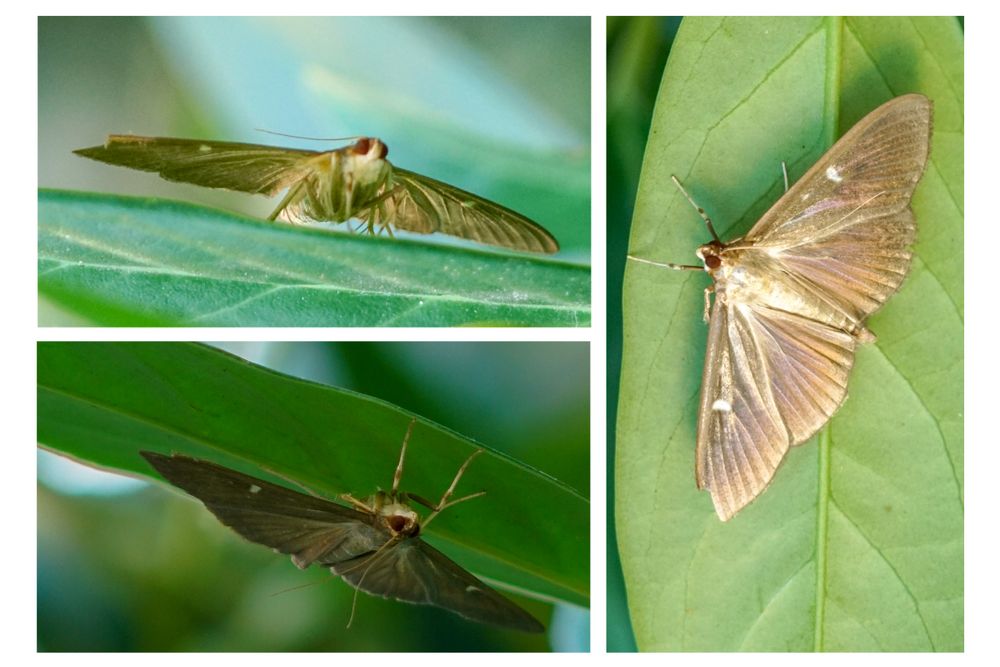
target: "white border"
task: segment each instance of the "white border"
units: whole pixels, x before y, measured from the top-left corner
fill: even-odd
[[[604,653],[604,585],[605,391],[604,206],[605,197],[604,122],[606,104],[604,31],[606,15],[685,13],[799,13],[806,6],[790,2],[738,3],[566,2],[383,2],[373,6],[360,3],[300,2],[292,6],[259,2],[225,3],[185,2],[145,3],[141,8],[151,13],[269,14],[279,9],[289,14],[367,14],[371,8],[390,14],[462,14],[473,10],[489,14],[593,14],[592,109],[593,326],[590,330],[556,329],[513,330],[367,329],[37,329],[35,277],[37,157],[37,14],[76,14],[82,7],[72,2],[40,3],[29,16],[24,5],[9,6],[1,26],[5,68],[6,128],[5,156],[9,181],[4,220],[3,269],[7,285],[3,351],[4,415],[9,418],[6,451],[14,453],[4,489],[11,523],[7,545],[8,588],[3,595],[12,659],[35,654],[35,502],[28,512],[19,509],[34,496],[34,451],[26,445],[35,435],[35,342],[39,340],[583,340],[591,340],[592,464],[592,656],[518,656],[529,664],[570,660],[602,664],[627,660],[666,661],[677,664],[722,660],[723,656],[674,654],[634,656]],[[975,139],[966,145],[966,277],[968,312],[966,343],[967,451],[966,580],[966,654],[946,658],[962,662],[998,653],[994,636],[998,588],[997,473],[1000,468],[1000,435],[993,419],[1000,375],[995,342],[999,317],[992,271],[1000,241],[1000,219],[995,202],[998,138],[996,69],[1000,40],[987,36],[996,15],[984,3],[952,5],[924,2],[901,4],[848,2],[830,10],[861,14],[899,13],[934,14],[946,9],[966,16],[966,135]],[[938,661],[937,656],[864,654],[850,656],[824,655],[807,659],[869,663]],[[352,660],[404,660],[422,665],[465,664],[469,657],[458,655],[356,658]],[[131,14],[140,10],[136,3],[90,3],[84,10],[99,14]],[[804,659],[800,656],[745,654],[727,658],[751,665]],[[132,661],[133,656],[44,656],[37,660]],[[244,664],[270,662],[276,657],[261,654],[241,657]],[[507,663],[507,655],[476,656],[487,664]],[[226,655],[183,657],[198,663],[226,659]],[[164,664],[178,660],[176,656],[150,656],[144,659]]]

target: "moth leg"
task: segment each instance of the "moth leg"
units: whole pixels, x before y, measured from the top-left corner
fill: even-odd
[[[789,182],[787,169],[785,161],[782,161],[781,164],[783,174],[784,186],[784,190],[786,193],[789,189]]]
[[[476,457],[485,451],[480,449],[472,454],[462,465],[457,472],[451,484],[442,496],[437,505],[432,508],[432,512],[422,524],[422,527],[426,527],[440,512],[447,508],[468,500],[485,495],[485,491],[474,493],[449,502],[448,499],[453,493],[460,479],[469,465]]]
[[[357,509],[370,514],[374,514],[375,512],[374,508],[369,505],[365,502],[355,498],[349,493],[343,493],[338,497],[352,505]]]
[[[432,502],[416,494],[409,492],[406,493],[407,498],[433,511],[436,507]]]
[[[671,178],[675,185],[703,219],[714,240],[721,244],[722,242],[715,230],[712,221],[707,215],[704,209],[698,205],[684,188],[681,183],[676,177],[672,175]]]
[[[394,474],[391,492],[392,497],[396,497],[404,466],[404,461],[407,445],[417,419],[414,416],[409,423],[401,448],[398,464]]]
[[[382,225],[381,230],[384,230],[389,238],[394,238],[394,234],[387,218],[383,210],[383,221]],[[382,203],[379,203],[379,209],[381,210]]]
[[[361,210],[368,209],[369,213],[367,221],[369,231],[372,235],[376,234],[374,227],[376,223],[376,219],[381,213],[382,222],[382,226],[378,233],[384,230],[392,237],[392,232],[389,226],[388,217],[383,207],[383,203],[398,192],[402,186],[397,185],[386,190],[369,201],[364,203],[358,207]]]
[[[704,293],[704,305],[703,320],[706,324],[710,321],[711,303],[711,293],[714,292],[714,284],[710,286],[705,288]]]
[[[268,221],[275,221],[280,213],[298,196],[304,186],[304,180],[301,180],[289,188],[285,195],[274,210],[268,217]]]

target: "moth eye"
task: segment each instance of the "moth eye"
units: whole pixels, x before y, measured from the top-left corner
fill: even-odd
[[[379,158],[380,156],[381,160],[386,158],[388,154],[388,147],[383,142],[381,145]]]
[[[367,154],[370,149],[370,138],[360,138],[352,148],[352,152],[357,155],[363,155]]]
[[[400,532],[404,529],[406,525],[406,521],[404,517],[396,515],[389,517],[388,523],[390,528],[395,532]]]
[[[716,269],[720,267],[722,262],[720,257],[713,255],[709,254],[704,257],[704,261],[706,266],[710,269]]]

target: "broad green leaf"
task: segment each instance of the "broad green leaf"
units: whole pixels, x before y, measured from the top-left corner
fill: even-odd
[[[846,403],[819,436],[790,452],[767,492],[726,524],[716,518],[709,495],[694,488],[694,455],[697,404],[707,329],[701,319],[707,276],[629,263],[624,290],[624,353],[617,433],[616,515],[620,548],[636,642],[641,650],[956,651],[963,650],[963,245],[963,37],[955,19],[710,18],[684,20],[677,36],[660,87],[636,203],[630,253],[651,260],[693,263],[696,246],[709,240],[704,224],[668,180],[675,173],[709,214],[725,240],[743,234],[782,193],[780,163],[786,160],[793,182],[851,125],[884,101],[907,92],[923,92],[935,102],[934,137],[930,162],[912,203],[918,222],[916,257],[903,289],[868,322],[879,342],[859,349]]]
[[[442,246],[420,241],[368,237],[255,220],[201,207],[174,202],[45,190],[39,192],[39,287],[41,294],[65,311],[103,325],[226,326],[584,326],[590,323],[590,268],[526,255]]]
[[[298,484],[332,499],[344,492],[363,497],[391,483],[403,435],[411,419],[410,413],[370,397],[285,376],[201,345],[168,343],[40,343],[38,350],[38,441],[42,446],[89,464],[130,474],[156,476],[138,453],[141,449],[181,453],[212,461],[283,485]],[[418,419],[409,445],[402,487],[435,500],[447,487],[461,463],[479,446],[487,450],[469,468],[459,485],[459,491],[487,490],[487,496],[446,510],[431,526],[426,537],[462,565],[498,584],[540,597],[586,606],[589,598],[589,502],[578,493],[553,478],[435,424]]]

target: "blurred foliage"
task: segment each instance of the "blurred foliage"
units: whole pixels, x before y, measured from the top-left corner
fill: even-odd
[[[607,17],[607,162],[607,402],[607,461],[614,462],[615,429],[621,361],[622,325],[621,291],[633,205],[638,185],[641,162],[660,80],[670,47],[680,22],[680,18],[636,17]],[[616,540],[613,503],[609,502],[607,510],[608,532],[607,555],[607,647],[609,651],[635,651]],[[608,463],[607,498],[614,499],[614,467]]]
[[[43,651],[104,650],[312,650],[379,651],[586,650],[590,618],[577,607],[547,604],[515,595],[518,602],[544,621],[549,631],[544,636],[527,636],[468,623],[448,612],[359,595],[354,625],[345,630],[354,591],[318,568],[299,572],[287,558],[243,541],[183,494],[145,488],[79,495],[46,471],[64,460],[45,455],[40,458],[38,528],[38,648]],[[451,344],[225,343],[224,348],[281,372],[378,397],[549,473],[586,494],[589,479],[588,354],[587,344]],[[289,590],[312,581],[319,585]],[[461,564],[464,556],[451,552]]]
[[[588,17],[472,18],[180,18],[42,17],[39,22],[39,181],[40,187],[170,197],[264,218],[275,203],[264,198],[166,182],[153,175],[94,163],[72,155],[71,150],[100,143],[108,133],[193,137],[316,149],[331,143],[262,135],[256,128],[311,137],[380,136],[390,147],[390,158],[398,165],[450,183],[507,205],[538,221],[561,241],[559,259],[590,267],[590,22]],[[54,302],[43,299],[41,314],[44,325],[80,323],[73,300],[63,294]]]

